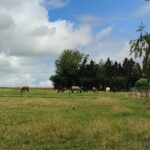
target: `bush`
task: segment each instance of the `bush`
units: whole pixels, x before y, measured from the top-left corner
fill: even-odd
[[[149,85],[147,79],[139,79],[141,80],[136,81],[135,86],[138,87],[150,87],[150,82]]]

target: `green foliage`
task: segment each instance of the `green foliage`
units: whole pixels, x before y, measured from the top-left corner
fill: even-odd
[[[141,78],[142,73],[140,65],[137,63],[132,59],[125,58],[122,64],[117,62],[117,61],[114,62],[109,59],[111,58],[108,58],[105,62],[101,60],[98,64],[92,60],[88,62],[88,55],[85,55],[76,50],[66,50],[62,52],[62,53],[56,61],[55,63],[56,67],[56,74],[50,77],[50,80],[53,81],[55,88],[59,87],[60,86],[68,87],[68,88],[74,85],[76,85],[84,87],[84,89],[90,89],[94,86],[100,89],[105,89],[106,86],[109,86],[113,88],[113,87],[119,90],[128,90],[129,88],[134,86],[136,81]]]
[[[136,58],[139,57],[143,57],[143,64],[144,72],[146,76],[146,77],[148,80],[149,83],[150,81],[150,34],[148,33],[144,33],[144,34],[143,36],[144,28],[145,28],[143,24],[141,22],[141,25],[140,25],[138,30],[136,31],[140,32],[140,36],[139,38],[135,40],[131,40],[129,44],[130,44],[131,48],[130,46],[130,51],[132,55],[134,53]]]
[[[113,84],[117,89],[118,90],[126,89],[126,84],[125,83],[127,82],[125,77],[119,76],[117,76],[113,78]]]
[[[142,79],[144,78],[141,79],[137,81],[136,80],[135,86],[138,87],[150,87],[150,85],[147,80],[148,79]]]
[[[129,88],[134,86],[136,81],[141,77],[141,68],[139,64],[135,62],[134,61],[133,59],[129,59],[125,58],[125,60],[123,62],[123,73],[126,79],[125,85],[127,90],[128,88],[129,90]]]
[[[53,76],[52,77],[51,75],[50,80],[53,81],[55,87],[59,87],[57,86],[62,85],[66,86],[66,82],[67,78],[65,76],[55,75]]]
[[[76,50],[64,50],[57,60],[55,61],[56,71],[56,75],[51,77],[50,80],[52,80],[54,84],[55,86],[56,84],[56,87],[60,85],[66,86],[69,87],[72,85],[77,84],[79,82],[78,79],[77,75],[80,68],[83,63],[85,63],[86,59],[87,56],[83,56],[85,55]]]
[[[72,75],[76,74],[78,70],[79,69],[81,64],[83,61],[83,56],[85,56],[78,51],[77,50],[73,51],[75,50],[64,50],[63,52],[55,63],[56,65],[56,67],[57,71],[56,69],[57,74],[64,75],[62,74]]]

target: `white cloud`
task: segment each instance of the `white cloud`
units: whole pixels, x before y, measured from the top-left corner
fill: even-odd
[[[123,61],[125,57],[133,57],[129,55],[131,54],[130,53],[129,50],[130,52],[129,42],[127,40],[123,39],[107,39],[106,41],[100,42],[101,43],[95,45],[91,45],[90,49],[92,50],[91,53],[92,58],[97,62],[98,62],[102,59],[106,60],[108,57],[112,60],[114,61],[116,60],[120,62],[122,62]]]
[[[49,9],[54,9],[63,7],[68,4],[69,0],[45,0],[44,5]]]
[[[48,81],[50,75],[54,74],[54,61],[51,61],[49,56],[53,55],[59,54],[65,49],[75,49],[75,48],[83,50],[84,48],[88,50],[83,52],[89,54],[93,58],[97,59],[105,58],[111,56],[114,58],[119,58],[127,53],[127,47],[123,50],[124,45],[124,41],[121,41],[119,45],[118,38],[116,41],[111,39],[111,35],[113,30],[113,26],[108,27],[99,32],[95,35],[92,34],[92,28],[90,23],[84,23],[77,26],[72,22],[66,20],[62,20],[50,21],[48,15],[48,10],[41,4],[45,1],[43,0],[0,0],[0,77],[0,86],[21,86],[25,85],[34,86],[52,86],[52,82]],[[51,0],[45,2],[51,7],[56,8],[64,6],[68,1]],[[84,19],[89,22],[93,20],[94,21],[99,21],[99,18],[94,18],[90,17],[90,16]]]
[[[137,10],[138,11],[134,14],[137,16],[143,16],[150,15],[150,3],[147,3],[143,5]]]
[[[91,28],[87,26],[80,26],[76,27],[73,23],[65,20],[49,21],[48,13],[45,7],[41,3],[43,0],[15,0],[13,4],[10,0],[1,0],[0,3],[0,41],[0,51],[8,54],[9,55],[48,55],[61,52],[63,49],[70,48],[77,48],[89,44],[91,41]],[[64,3],[64,1],[59,1],[55,0],[56,3]],[[55,1],[46,1],[52,3]],[[14,5],[15,2],[18,5]]]
[[[30,75],[31,74],[26,74],[28,73],[24,74],[7,74],[7,78],[6,76],[2,76],[1,74],[0,82],[0,86],[3,87],[10,87],[21,86],[19,87],[30,84],[31,85],[33,81],[33,80]]]
[[[30,86],[49,87],[53,86],[51,85],[53,84],[49,81],[48,83],[49,76],[54,72],[54,68],[53,63],[47,62],[49,63],[43,62],[43,58],[38,57],[30,57],[32,58],[27,57],[9,56],[5,54],[1,53],[0,54],[0,86],[22,86],[26,85]],[[46,58],[44,56],[44,60],[49,61],[50,57]]]
[[[112,35],[114,27],[115,26],[110,26],[102,30],[96,35],[91,44],[86,47],[85,48],[85,49],[89,55],[90,53],[91,58],[92,58],[97,62],[98,62],[102,59],[106,60],[109,56],[111,59],[112,60],[116,60],[121,62],[125,57],[130,57],[130,50],[129,41],[126,39],[121,38],[123,37],[118,38],[118,37]]]
[[[47,57],[53,54],[58,54],[64,49],[68,48],[72,49],[77,48],[84,46],[88,44],[92,41],[91,30],[90,26],[81,26],[83,25],[76,26],[71,21],[63,20],[49,21],[48,12],[46,8],[41,4],[45,1],[43,0],[0,0],[0,76],[1,74],[0,82],[0,86],[20,86],[24,85],[39,86],[47,86],[52,84],[47,81],[50,75],[54,73],[54,62],[50,62]],[[69,1],[57,0],[55,1],[51,0],[45,2],[52,7],[61,7]]]
[[[104,39],[108,37],[111,35],[113,28],[113,26],[110,26],[106,28],[101,31],[97,34],[96,38],[98,41],[102,40],[106,40]]]
[[[102,17],[97,16],[93,15],[81,15],[76,18],[82,23],[85,24],[93,25],[97,25],[101,23],[102,21]]]
[[[35,86],[42,87],[53,87],[53,85],[51,81],[49,80],[47,80],[45,81],[40,82],[38,85]]]
[[[100,24],[105,22],[106,23],[111,24],[116,21],[122,19],[122,15],[121,18],[119,15],[105,16],[99,16],[91,14],[84,14],[82,15],[78,15],[76,16],[77,20],[83,24],[89,25],[92,26],[96,26],[100,25]]]

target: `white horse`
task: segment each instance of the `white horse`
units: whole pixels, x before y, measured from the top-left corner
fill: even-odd
[[[72,86],[71,88],[71,92],[74,93],[74,91],[77,91],[77,93],[80,92],[81,94],[82,90],[79,86]]]
[[[110,87],[106,87],[105,91],[106,89],[106,92],[110,92],[111,88],[110,90]]]

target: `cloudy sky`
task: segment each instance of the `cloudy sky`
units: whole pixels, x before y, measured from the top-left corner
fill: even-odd
[[[54,62],[60,53],[65,49],[77,49],[86,54],[89,54],[91,58],[98,62],[101,59],[105,59],[109,57],[113,60],[122,61],[124,57],[129,56],[129,46],[128,44],[129,40],[134,39],[138,36],[136,30],[141,21],[147,26],[146,30],[150,32],[150,2],[144,2],[144,0],[70,0],[0,0],[0,86],[20,86],[24,85],[35,86],[52,86],[48,79],[49,79],[50,75],[54,74],[55,70]]]

